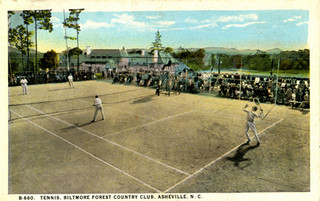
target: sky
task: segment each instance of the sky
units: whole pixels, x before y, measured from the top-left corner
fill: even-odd
[[[164,47],[182,48],[193,48],[216,47],[235,48],[240,50],[247,49],[255,49],[266,50],[275,48],[279,48],[283,50],[295,50],[308,48],[308,30],[309,12],[306,10],[250,10],[246,11],[242,10],[226,11],[219,10],[201,11],[159,11],[109,12],[87,12],[84,10],[80,15],[79,23],[81,28],[79,35],[79,40],[80,48],[84,49],[89,46],[93,49],[103,49],[142,48],[149,49],[155,40],[155,32],[159,29],[161,36],[161,42]],[[63,9],[59,12],[56,10],[52,12],[52,21],[54,30],[50,33],[43,30],[38,30],[38,50],[44,52],[51,50],[60,52],[66,49],[65,30],[62,25],[64,17]],[[10,19],[11,27],[14,27],[22,23],[22,19],[17,11],[16,14]],[[67,35],[76,37],[76,31],[71,29],[67,29]],[[72,48],[77,46],[76,41],[72,41],[68,40],[68,47]],[[67,18],[70,12],[66,10],[65,14]]]

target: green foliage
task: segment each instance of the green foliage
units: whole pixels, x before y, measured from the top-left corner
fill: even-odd
[[[165,54],[166,53],[172,54],[173,53],[173,49],[170,47],[166,47],[164,50]]]
[[[28,26],[29,25],[34,23],[33,16],[33,12],[35,11],[31,11],[25,10],[27,11],[23,11],[20,16],[24,17],[23,18],[24,24]]]
[[[260,51],[253,55],[236,55],[216,54],[212,54],[211,57],[214,68],[218,68],[220,60],[220,69],[240,69],[241,67],[248,70],[267,71],[268,73],[271,69],[275,72],[278,68],[278,62],[280,57],[280,63],[279,70],[309,70],[310,66],[309,59],[309,49],[293,51],[285,51],[278,54],[270,55]]]
[[[251,55],[244,57],[244,63],[246,67],[246,68],[254,70],[269,71],[271,67],[271,59],[270,55],[268,55],[264,53],[258,53],[254,55]]]
[[[53,30],[53,25],[51,22],[51,10],[29,10],[27,11],[23,11],[21,14],[22,18],[23,16],[24,23],[25,25],[29,25],[34,23],[38,23],[39,25],[38,29],[47,30],[51,33]]]
[[[33,32],[28,32],[28,31],[23,25],[19,25],[15,28],[9,28],[9,32],[8,36],[9,44],[17,48],[21,53],[21,60],[20,62],[22,65],[23,70],[26,62],[25,63],[24,54],[25,56],[28,49],[28,48],[33,46],[33,43],[28,41],[32,40],[31,39],[31,34],[32,36]],[[15,63],[13,62],[12,63],[15,67]]]
[[[284,51],[279,54],[279,56],[281,59],[280,65],[280,69],[284,69],[303,70],[309,70],[310,68],[310,63],[309,59],[310,57],[310,53],[309,49],[303,49],[305,50],[291,51]]]
[[[199,49],[195,51],[192,52],[188,50],[181,49],[178,53],[173,52],[172,54],[174,58],[176,58],[182,61],[190,68],[196,71],[205,69],[203,60],[205,55],[205,50],[203,49]]]
[[[78,39],[75,37],[71,37],[66,36],[63,38],[67,39],[74,40]]]
[[[80,26],[78,23],[79,19],[80,21],[79,14],[85,9],[69,9],[70,13],[69,12],[69,17],[63,22],[63,26],[69,28],[75,29],[78,33],[79,32],[81,31]]]
[[[78,55],[82,54],[82,50],[80,48],[76,47],[74,48],[73,48],[68,51],[64,51],[63,54],[65,56],[67,56],[68,54],[69,57],[74,55]]]
[[[16,13],[13,11],[8,11],[8,18],[9,18]]]
[[[38,61],[37,56],[37,33],[38,29],[45,30],[49,31],[50,34],[53,30],[53,25],[51,22],[51,10],[26,10],[22,12],[20,16],[23,18],[23,21],[26,26],[27,32],[28,34],[26,35],[29,35],[28,28],[28,26],[34,23],[35,27],[35,35],[36,57],[36,61]],[[33,46],[30,35],[30,36],[27,37],[26,44],[26,48],[29,53],[29,48]],[[38,62],[35,62],[36,66],[35,67],[37,70],[38,66]]]
[[[160,51],[163,50],[162,44],[161,41],[161,36],[159,31],[158,30],[155,34],[155,42],[152,42],[153,47],[149,48],[152,50],[156,50]]]
[[[22,65],[20,66],[21,61],[19,61],[19,58],[17,54],[12,52],[9,52],[8,67],[8,72],[12,74],[12,73],[16,73],[20,71],[19,68],[23,68]]]
[[[129,54],[141,54],[143,52],[140,50],[131,50],[131,51],[127,53]]]
[[[102,73],[96,73],[96,76],[97,80],[103,79]]]
[[[59,63],[59,57],[57,53],[53,50],[49,51],[47,51],[40,60],[40,67],[43,69],[49,68],[50,69],[55,68]]]

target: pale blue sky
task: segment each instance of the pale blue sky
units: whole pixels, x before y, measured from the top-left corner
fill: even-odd
[[[259,10],[241,11],[216,11],[156,11],[148,12],[144,11],[138,12],[81,12],[79,23],[81,27],[80,37],[80,48],[83,49],[89,45],[92,49],[105,48],[150,48],[155,38],[155,33],[158,29],[162,36],[161,41],[164,47],[170,47],[177,48],[181,46],[185,48],[218,47],[222,47],[242,49],[258,49],[265,50],[275,48],[279,48],[283,50],[294,50],[308,48],[308,29],[309,13],[305,10],[267,10],[263,11]],[[52,20],[55,30],[51,33],[41,30],[38,33],[38,49],[44,52],[52,49],[58,52],[66,49],[64,37],[64,29],[62,26],[63,16],[63,12],[52,12]],[[21,22],[21,18],[17,15],[11,18],[11,24],[14,26]],[[68,28],[67,32],[69,36],[76,36],[76,32]],[[68,47],[76,47],[76,42],[68,40]],[[65,15],[68,16],[67,10]]]

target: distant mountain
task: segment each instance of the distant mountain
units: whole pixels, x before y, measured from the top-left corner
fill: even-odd
[[[217,54],[217,53],[233,55],[239,54],[244,55],[255,54],[259,52],[264,52],[268,54],[277,54],[281,52],[282,50],[278,48],[271,49],[267,50],[251,49],[237,50],[239,49],[234,48],[214,47],[205,47],[204,49],[206,54]],[[19,50],[14,47],[9,47],[9,52],[21,53]],[[127,52],[135,50],[135,51],[145,49],[143,48],[129,48],[131,49],[127,49],[126,48]],[[201,48],[184,48],[182,49],[187,49],[190,51],[195,51]],[[35,50],[34,49],[30,49],[30,54],[34,54],[35,52]],[[173,48],[174,53],[179,51],[179,48]],[[145,47],[146,53],[149,52],[149,49]],[[43,54],[43,53],[38,51],[38,54]]]
[[[239,54],[244,55],[255,54],[260,52],[264,52],[268,54],[277,54],[281,52],[282,50],[278,48],[271,49],[267,50],[251,49],[237,50],[239,49],[233,48],[215,47],[206,47],[201,49],[204,49],[206,54],[219,54],[217,53],[233,55]],[[190,51],[195,51],[201,48],[185,48],[183,49],[187,49]],[[176,53],[179,49],[180,48],[175,48],[174,50]]]
[[[10,46],[8,48],[8,52],[20,53],[21,55],[21,53],[17,48]],[[35,54],[36,51],[33,49],[29,49],[29,53],[31,54]],[[38,51],[38,54],[42,54],[43,53]]]

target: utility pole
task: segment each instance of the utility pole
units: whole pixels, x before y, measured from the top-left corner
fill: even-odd
[[[242,55],[241,57],[240,70],[240,88],[239,92],[240,90],[239,95],[239,100],[241,100],[241,83],[242,69]]]
[[[280,62],[280,57],[279,55],[278,62],[278,66],[277,77],[276,84],[275,88],[276,86],[275,91],[275,104],[277,104],[276,100],[277,101],[278,84],[278,78],[279,74]]]
[[[220,58],[221,54],[218,54],[218,74],[220,74]]]
[[[67,71],[69,71],[69,54],[68,56],[69,53],[67,39],[68,41],[67,32],[67,27],[65,27],[65,37],[64,37],[66,41],[66,56],[67,60],[66,58],[67,66]],[[64,16],[64,22],[66,22],[65,14],[65,10],[63,10]]]

